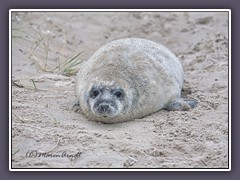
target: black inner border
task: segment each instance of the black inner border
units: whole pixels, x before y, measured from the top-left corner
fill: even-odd
[[[31,12],[36,13],[34,12],[43,13],[66,13],[64,12],[73,13],[77,13],[81,12],[86,13],[105,13],[103,12],[112,13],[122,13],[127,12],[125,13],[132,12],[138,13],[145,12],[150,12],[154,13],[161,12],[165,13],[172,12],[198,12],[202,13],[211,12],[227,12],[228,14],[228,53],[229,51],[229,31],[230,27],[229,17],[231,13],[232,12],[226,11],[213,11],[209,10],[203,11],[190,11],[192,10],[188,11],[178,11],[179,10],[173,11],[160,11],[162,10],[156,11],[151,11],[151,9],[148,10],[150,11],[133,11],[131,10],[127,11],[123,11],[116,9],[118,11],[90,11],[92,10],[86,11],[80,11],[82,10],[76,11],[63,11],[59,10],[55,11],[48,10],[50,11],[30,11],[32,10],[26,11],[19,11],[15,10],[11,12],[11,14],[17,12]],[[159,170],[159,171],[166,170],[174,170],[178,171],[183,170],[196,170],[194,171],[201,170],[212,170],[212,171],[216,170],[220,170],[224,171],[229,170],[230,166],[229,165],[229,158],[231,158],[229,154],[230,149],[229,142],[230,140],[229,131],[228,132],[228,168],[129,168],[127,169],[128,171],[133,170],[131,171],[136,171],[140,169],[149,171],[154,170],[154,171]],[[11,168],[13,171],[16,170],[26,170],[31,169],[40,170],[38,169],[44,170],[48,169],[55,170],[60,170],[58,169],[67,170],[74,170],[78,169],[82,171],[83,170],[85,169],[90,170],[111,170],[115,169],[121,171],[125,171],[125,169],[121,168],[12,168],[12,157],[13,156],[9,157],[11,162]],[[229,77],[230,67],[228,66],[228,105],[229,103],[229,92],[230,88],[229,85]],[[229,130],[230,126],[229,125],[229,108],[228,110],[228,130]],[[229,53],[228,54],[228,63],[229,65]],[[12,87],[11,89],[11,97],[12,95]],[[12,139],[11,141],[11,147],[12,147]],[[11,153],[9,154],[12,154],[12,148],[11,148]],[[12,130],[11,132],[11,138],[12,136]],[[11,40],[11,45],[12,43],[12,38]],[[9,30],[9,31],[13,32],[10,30]],[[9,19],[11,18],[10,16]],[[12,63],[11,66],[12,68]],[[12,71],[11,74],[12,76]]]

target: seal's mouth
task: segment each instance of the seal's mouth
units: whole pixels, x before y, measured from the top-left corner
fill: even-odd
[[[116,103],[109,101],[104,101],[102,102],[96,102],[93,107],[92,110],[92,111],[96,116],[104,118],[112,118],[116,116],[117,114],[117,108]]]

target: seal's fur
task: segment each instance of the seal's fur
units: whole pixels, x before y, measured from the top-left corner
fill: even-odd
[[[127,38],[125,39],[119,39],[105,45],[96,51],[91,58],[83,63],[76,77],[76,94],[82,113],[89,119],[106,123],[112,123],[125,121],[143,117],[166,107],[180,97],[183,84],[183,69],[180,62],[172,52],[162,45],[148,40],[137,38]],[[119,90],[121,92],[122,98],[120,99],[113,93]]]

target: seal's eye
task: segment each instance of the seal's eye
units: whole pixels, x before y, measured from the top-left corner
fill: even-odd
[[[122,98],[123,96],[123,95],[122,91],[118,90],[114,92],[114,95],[118,98]]]
[[[99,95],[99,91],[98,90],[94,90],[90,93],[90,97],[94,99]]]

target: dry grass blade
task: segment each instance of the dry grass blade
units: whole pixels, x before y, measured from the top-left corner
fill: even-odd
[[[31,56],[34,61],[43,71],[48,72],[53,72],[50,70],[48,70],[46,66],[45,67],[45,63],[43,66],[43,62],[42,64],[41,60],[38,59],[35,55],[31,55]]]
[[[78,65],[82,62],[78,57],[84,52],[82,51],[78,53],[69,59],[70,60],[65,61],[65,63],[60,67],[59,68],[58,72],[64,73],[62,74],[68,76],[74,75],[77,72],[76,67]]]
[[[31,79],[32,82],[34,86],[34,89],[37,90],[36,84],[35,83],[33,79]]]

